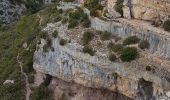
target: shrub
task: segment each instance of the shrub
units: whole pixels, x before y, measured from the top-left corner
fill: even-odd
[[[83,18],[82,16],[80,20],[80,21],[84,27],[89,27],[91,23],[87,15],[88,14],[84,14]]]
[[[141,40],[137,37],[135,36],[131,36],[127,38],[123,41],[123,45],[135,44],[139,42]]]
[[[57,11],[61,14],[64,12],[62,11],[64,10],[60,9]]]
[[[109,40],[111,37],[111,33],[107,32],[106,30],[105,32],[101,32],[100,37],[100,39],[104,41],[105,40]]]
[[[144,49],[148,49],[150,46],[149,42],[147,40],[143,40],[139,43],[138,47],[139,45],[139,48]]]
[[[152,70],[151,66],[146,66],[146,71],[151,71]]]
[[[119,73],[113,72],[112,75],[115,79],[117,79],[119,75],[117,74]]]
[[[90,15],[94,17],[98,17],[99,16],[96,8],[92,8],[90,11]]]
[[[54,31],[52,34],[53,37],[56,38],[57,38],[58,34],[58,31]]]
[[[170,20],[168,20],[164,22],[163,27],[165,31],[170,31]]]
[[[111,53],[109,56],[109,60],[111,61],[115,61],[117,59],[115,55],[116,54]]]
[[[85,53],[87,53],[91,55],[92,56],[94,56],[95,52],[92,48],[88,46],[84,46],[83,51]]]
[[[113,45],[112,46],[112,51],[114,52],[118,52],[119,53],[123,50],[123,46],[120,44],[115,44]]]
[[[128,62],[133,60],[137,58],[138,52],[137,54],[137,49],[133,47],[127,47],[123,49],[121,53],[120,57],[122,61],[127,61]]]
[[[78,25],[78,21],[73,19],[69,20],[69,23],[68,28],[74,28]]]
[[[123,4],[124,0],[117,0],[117,1],[114,7],[117,12],[121,14],[122,17],[123,15]]]
[[[68,40],[62,39],[60,41],[60,45],[62,46],[66,45],[67,41]]]
[[[85,31],[82,38],[83,44],[84,45],[85,45],[89,43],[93,38],[93,33],[92,33],[88,31],[86,33]]]

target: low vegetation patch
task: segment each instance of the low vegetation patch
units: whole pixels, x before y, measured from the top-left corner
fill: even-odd
[[[86,53],[87,53],[91,55],[92,56],[94,56],[95,52],[93,49],[94,48],[90,48],[92,47],[86,45],[85,47],[84,45],[83,52]]]
[[[148,49],[150,46],[149,42],[147,40],[143,40],[141,41],[140,41],[139,45],[138,45],[140,49]]]
[[[112,47],[112,51],[116,53],[120,53],[123,49],[124,48],[122,44],[114,44]]]
[[[169,31],[170,33],[170,20],[168,20],[164,22],[163,27],[165,31]]]
[[[82,39],[83,45],[87,45],[93,38],[94,36],[92,32],[86,31],[88,32],[84,32]]]
[[[111,37],[111,33],[106,31],[105,32],[101,32],[100,35],[100,39],[104,41],[107,40],[109,40]]]
[[[138,54],[137,49],[133,47],[127,47],[123,49],[121,53],[120,58],[122,61],[128,62],[136,59]]]
[[[79,25],[82,25],[84,27],[89,27],[91,23],[90,22],[89,18],[88,18],[87,14],[85,14],[83,10],[80,8],[78,8],[78,9],[70,13],[69,14],[69,23],[68,28],[74,28]]]
[[[138,43],[140,40],[137,36],[131,36],[127,38],[123,41],[123,45],[127,45],[134,44]]]

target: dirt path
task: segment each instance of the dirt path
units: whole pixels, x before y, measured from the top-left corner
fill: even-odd
[[[20,57],[18,52],[17,61],[19,63],[21,74],[23,75],[25,84],[26,92],[25,97],[26,95],[25,99],[26,98],[25,100],[31,100],[29,99],[31,92],[31,90],[29,85],[28,78],[27,74],[23,71],[23,64],[20,60]]]

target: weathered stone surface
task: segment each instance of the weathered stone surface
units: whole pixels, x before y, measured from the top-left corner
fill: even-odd
[[[21,14],[22,16],[22,14],[25,10],[25,6],[21,4],[22,5],[13,4],[8,0],[0,0],[0,24],[5,23],[9,23],[13,21],[18,19]]]
[[[170,14],[170,4],[169,0],[124,0],[124,4],[122,5],[124,5],[123,10],[125,19],[126,18],[130,18],[126,16],[128,15],[127,14],[131,13],[134,18],[137,19],[145,20],[154,21],[158,18],[163,21],[167,20],[167,19]],[[115,3],[118,0],[108,0],[108,9],[114,9]]]

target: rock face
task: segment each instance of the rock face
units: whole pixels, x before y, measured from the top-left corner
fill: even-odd
[[[126,18],[130,18],[129,14],[131,13],[131,17],[136,18],[134,19],[139,19],[151,21],[155,21],[155,20],[159,19],[163,21],[167,19],[170,14],[170,4],[169,0],[124,0],[123,6],[124,4],[123,10],[125,19]],[[118,0],[108,0],[108,5],[109,9],[114,9],[115,2]]]
[[[73,81],[84,86],[89,87],[102,88],[106,88],[113,91],[118,91],[123,94],[131,98],[135,98],[137,100],[151,100],[151,98],[155,98],[156,100],[160,100],[160,98],[165,97],[167,98],[166,95],[163,95],[165,91],[170,90],[170,82],[164,79],[159,76],[138,70],[130,69],[125,64],[121,63],[111,63],[105,58],[101,56],[100,57],[96,56],[93,57],[87,54],[82,53],[78,50],[77,49],[75,44],[67,44],[69,45],[63,47],[59,45],[59,40],[54,38],[53,43],[54,51],[45,52],[44,53],[42,48],[41,48],[35,52],[34,59],[34,69],[41,72],[57,77],[68,82],[72,82]],[[149,80],[147,81],[141,79],[143,78]],[[144,98],[149,98],[147,99],[142,99]],[[153,82],[148,81],[152,80]],[[118,73],[117,75],[114,73]]]
[[[18,19],[21,14],[22,16],[22,14],[25,10],[25,6],[21,4],[22,5],[13,4],[8,0],[0,0],[0,24],[5,23],[9,23],[13,21]]]
[[[112,33],[114,35],[119,36],[123,38],[127,38],[126,37],[135,35],[139,37],[140,38],[145,40],[145,39],[149,41],[150,45],[150,53],[156,54],[160,56],[164,57],[168,59],[170,59],[170,33],[167,32],[162,29],[157,28],[150,25],[149,24],[142,21],[134,20],[129,20],[131,21],[124,19],[118,19],[116,23],[116,21],[105,21],[98,18],[94,18],[90,17],[91,23],[91,27],[92,27],[97,30],[103,31],[107,31]],[[89,12],[86,8],[85,11],[88,15],[89,13]]]

